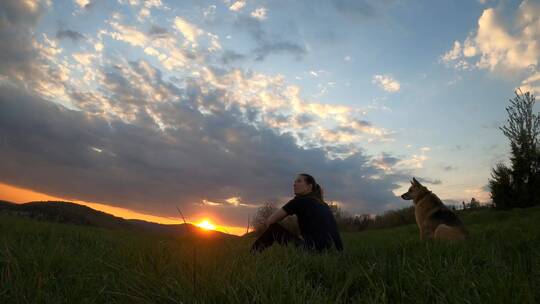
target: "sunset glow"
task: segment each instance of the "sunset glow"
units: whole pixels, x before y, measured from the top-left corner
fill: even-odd
[[[104,212],[126,219],[138,219],[163,224],[177,224],[181,221],[179,219],[155,216],[134,211],[124,208],[114,207],[104,203],[97,203],[63,198],[49,195],[27,189],[21,188],[6,184],[0,183],[0,199],[15,203],[25,203],[33,201],[68,201],[82,205],[84,205],[96,210]],[[211,224],[207,219],[199,224],[195,224],[196,226],[210,230],[218,230],[229,234],[240,235],[246,232],[245,227],[225,226],[218,226]]]
[[[199,227],[208,230],[215,230],[216,228],[216,226],[212,224],[207,220],[203,220],[203,221],[196,225]]]

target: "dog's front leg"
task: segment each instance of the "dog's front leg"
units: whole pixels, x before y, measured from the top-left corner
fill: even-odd
[[[421,240],[425,240],[432,239],[433,237],[433,228],[428,225],[423,225],[421,229]]]

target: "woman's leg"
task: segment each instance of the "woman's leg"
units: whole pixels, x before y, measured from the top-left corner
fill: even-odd
[[[297,236],[292,233],[280,225],[276,223],[269,226],[257,240],[253,243],[251,250],[253,252],[260,252],[269,247],[275,242],[281,245],[286,245],[290,242],[297,246],[302,245],[303,241]]]

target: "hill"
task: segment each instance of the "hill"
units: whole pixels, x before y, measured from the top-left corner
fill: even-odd
[[[236,236],[217,231],[207,231],[191,224],[186,224],[168,225],[132,219],[124,219],[101,211],[95,210],[90,207],[70,202],[58,201],[41,201],[18,204],[0,200],[0,213],[4,213],[29,218],[40,220],[66,224],[83,225],[111,229],[121,229],[133,231],[183,236],[199,234],[203,233],[211,236],[233,238]]]

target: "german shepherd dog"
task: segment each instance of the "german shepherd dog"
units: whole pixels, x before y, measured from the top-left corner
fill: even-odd
[[[456,214],[446,207],[438,197],[424,186],[419,183],[414,177],[409,190],[400,196],[407,201],[412,199],[415,207],[415,219],[420,231],[420,239],[464,240],[468,235],[463,223]]]

